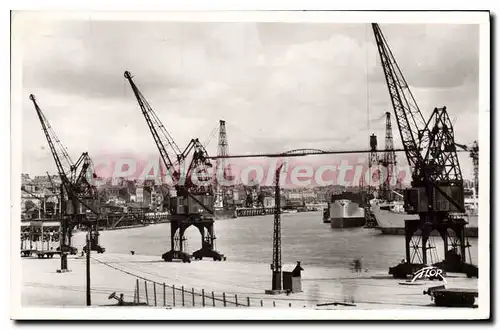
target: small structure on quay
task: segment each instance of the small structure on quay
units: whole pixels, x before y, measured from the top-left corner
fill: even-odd
[[[304,269],[301,266],[300,261],[297,261],[297,263],[294,268],[290,271],[283,271],[283,290],[284,290],[288,293],[293,293],[302,292],[301,279],[301,273]]]

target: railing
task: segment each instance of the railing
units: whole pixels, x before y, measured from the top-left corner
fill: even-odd
[[[229,294],[225,292],[219,293],[215,293],[214,291],[196,290],[192,288],[182,286],[168,285],[164,283],[160,283],[150,280],[146,280],[137,278],[134,289],[134,296],[133,301],[134,305],[143,305],[144,303],[149,306],[162,307],[270,307],[271,302],[263,300],[235,294]],[[276,302],[272,300],[272,306],[276,308]],[[291,302],[287,305],[291,308]]]

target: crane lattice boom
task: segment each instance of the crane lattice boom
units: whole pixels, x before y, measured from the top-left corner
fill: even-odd
[[[34,95],[30,94],[30,99],[33,103],[41,124],[50,149],[57,168],[58,173],[64,185],[69,185],[72,183],[68,177],[73,163],[69,155],[59,139],[46,118],[39,106]],[[61,158],[65,160],[66,164],[66,169],[63,165]]]
[[[167,169],[172,175],[173,182],[179,196],[194,200],[200,206],[209,213],[213,215],[213,210],[199,199],[196,195],[208,196],[213,197],[213,193],[209,175],[206,168],[211,166],[207,152],[201,142],[197,139],[192,139],[182,152],[177,145],[132,79],[132,75],[129,71],[125,71],[124,76],[128,81],[132,89],[146,121],[162,159]],[[182,176],[183,172],[181,167],[184,163],[191,151],[193,151],[193,155],[186,172],[185,183]],[[176,158],[176,162],[172,162],[172,157],[168,154],[166,145],[170,146],[174,153]],[[193,178],[199,181],[194,182]]]
[[[179,173],[174,164],[171,157],[167,151],[166,146],[170,146],[173,152],[176,156],[180,156],[182,153],[180,149],[175,142],[172,137],[153,110],[132,79],[133,77],[129,71],[125,71],[124,76],[129,82],[150,130],[167,170],[171,172],[174,180],[178,180]],[[180,161],[178,158],[177,160],[178,164]]]
[[[76,163],[73,163],[66,149],[62,144],[60,140],[55,133],[37,102],[35,97],[32,93],[29,98],[33,103],[41,124],[42,128],[57,168],[58,174],[61,179],[62,195],[62,199],[70,201],[73,206],[73,212],[77,212],[77,204],[79,203],[95,214],[99,214],[99,211],[88,203],[88,199],[94,199],[97,194],[96,189],[89,178],[88,174],[92,169],[92,163],[90,158],[86,152],[82,154]],[[63,166],[62,158],[67,166]]]
[[[464,208],[463,199],[463,181],[454,142],[454,134],[452,124],[445,107],[435,108],[429,120],[425,121],[405,79],[377,23],[372,23],[375,38],[388,89],[406,156],[412,171],[412,185],[415,189],[409,192],[413,194],[412,201],[412,212],[421,213],[437,210],[445,212],[455,210],[463,212]]]
[[[425,121],[404,77],[377,23],[373,23],[372,26],[374,33],[386,81],[389,91],[404,149],[409,163],[415,176],[419,176],[419,172],[417,164],[421,162],[422,156],[419,151],[427,146],[419,143],[420,129],[425,125]]]

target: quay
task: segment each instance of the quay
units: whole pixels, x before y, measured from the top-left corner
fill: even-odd
[[[303,263],[302,282],[302,292],[288,295],[266,295],[265,290],[270,288],[271,282],[268,263],[256,263],[227,261],[222,263],[205,260],[198,261],[187,264],[178,262],[166,263],[156,256],[105,253],[107,254],[92,254],[91,265],[92,306],[104,306],[110,304],[109,296],[114,292],[124,295],[125,301],[134,301],[134,287],[139,277],[179,288],[184,287],[186,292],[195,291],[214,292],[217,298],[238,296],[246,304],[248,298],[252,307],[261,307],[335,309],[393,309],[436,308],[429,296],[423,295],[422,290],[435,286],[435,281],[425,281],[422,285],[410,286],[399,285],[397,280],[388,275],[386,271],[369,270],[361,273],[354,273],[348,268],[332,268],[313,266]],[[59,258],[47,259],[42,263],[35,258],[23,258],[21,262],[23,276],[22,304],[28,307],[73,307],[85,305],[85,257],[71,256],[69,260],[71,272],[56,276],[55,271],[59,266]],[[476,278],[469,279],[459,274],[448,274],[447,281],[450,286],[473,289],[477,288],[478,283]],[[201,297],[196,297],[195,306],[201,307]],[[167,305],[171,305],[173,296],[166,296]],[[183,308],[178,294],[176,307]],[[184,307],[192,307],[191,303],[186,303]],[[150,296],[153,289],[149,287]],[[142,296],[145,290],[141,288]],[[140,301],[146,301],[144,296]],[[57,280],[63,276],[64,280]],[[162,292],[158,286],[157,291]]]

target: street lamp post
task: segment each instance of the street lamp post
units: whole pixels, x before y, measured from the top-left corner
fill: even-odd
[[[91,306],[91,291],[90,286],[91,288],[90,277],[90,258],[91,238],[91,226],[90,224],[89,229],[87,236],[87,245],[86,266],[86,300],[87,306]]]

